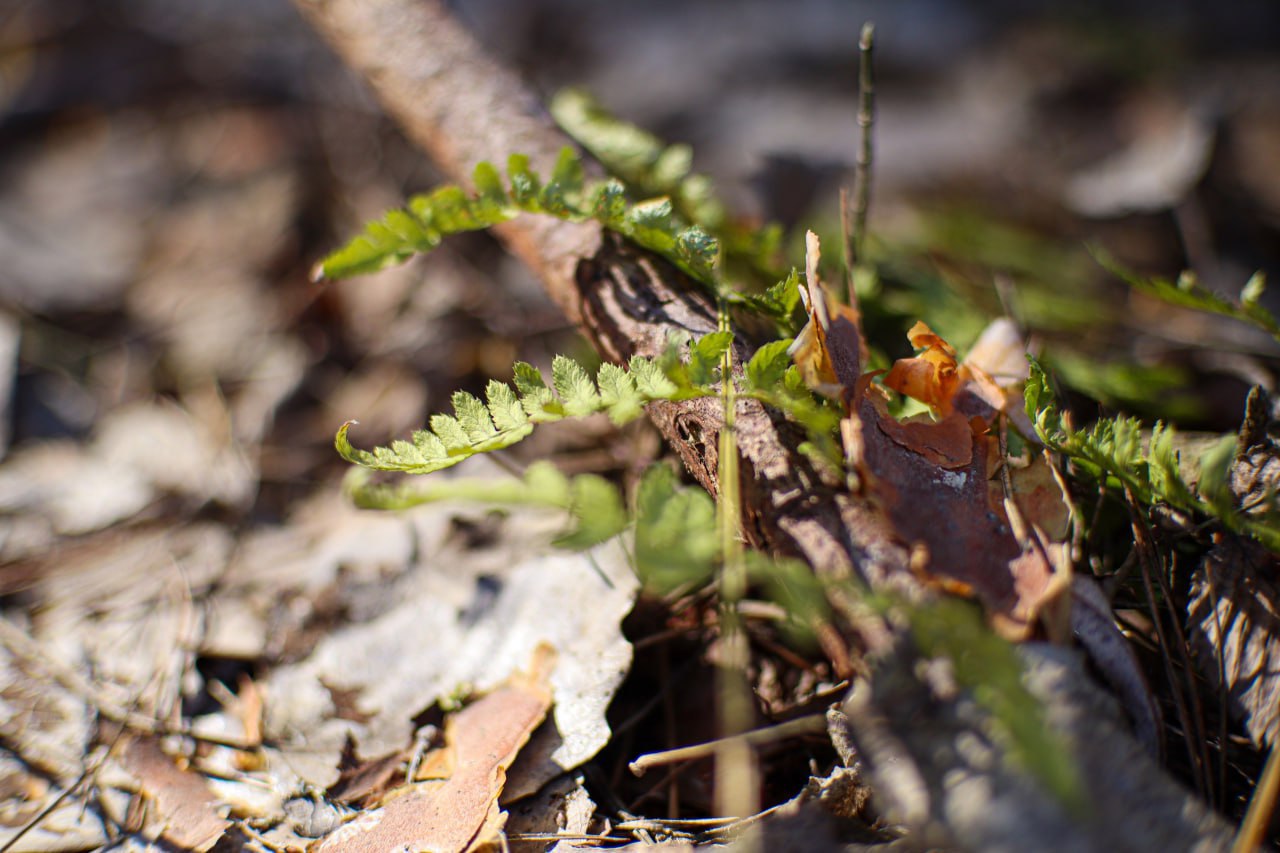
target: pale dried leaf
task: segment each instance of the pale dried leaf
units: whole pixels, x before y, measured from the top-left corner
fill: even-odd
[[[512,772],[512,789],[527,793],[592,757],[609,739],[606,708],[630,664],[631,650],[619,627],[634,598],[637,582],[617,544],[598,546],[589,554],[529,554],[531,542],[546,541],[561,520],[525,510],[509,515],[492,547],[461,552],[444,540],[450,508],[436,504],[399,518],[386,514],[357,514],[361,520],[401,524],[417,547],[405,546],[399,556],[388,553],[380,571],[396,580],[376,586],[377,598],[360,605],[366,621],[330,632],[303,662],[276,670],[267,684],[266,734],[281,744],[292,768],[311,783],[324,788],[334,781],[338,756],[348,735],[355,737],[363,755],[399,750],[411,738],[412,717],[465,684],[484,691],[495,686],[526,663],[531,650],[543,641],[557,650],[559,662],[551,683],[556,697],[555,726],[545,727]],[[350,691],[365,722],[335,718],[332,694],[325,686]],[[351,540],[352,548],[372,545],[368,533]]]
[[[551,704],[551,691],[543,681],[520,679],[460,711],[446,722],[446,749],[451,752],[452,773],[446,781],[418,783],[377,809],[366,811],[357,818],[324,838],[316,848],[318,852],[371,853],[400,849],[427,850],[439,853],[462,853],[496,836],[502,825],[498,802],[509,766],[534,729],[540,724]]]
[[[1218,545],[1206,556],[1192,578],[1191,599],[1188,612],[1189,633],[1199,669],[1213,683],[1226,688],[1232,714],[1243,722],[1254,743],[1261,748],[1275,745],[1280,731],[1280,559],[1252,543],[1236,540]]]
[[[138,737],[129,741],[120,755],[125,766],[138,780],[140,793],[154,803],[154,809],[148,811],[148,817],[158,832],[168,841],[182,848],[203,851],[210,850],[232,823],[219,813],[219,801],[210,790],[202,776],[180,768],[161,748],[158,740],[148,737]]]

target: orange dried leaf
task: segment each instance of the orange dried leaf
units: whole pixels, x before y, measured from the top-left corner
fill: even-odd
[[[492,841],[505,819],[498,804],[510,765],[551,707],[549,647],[539,646],[532,676],[517,678],[446,720],[446,748],[450,753],[451,776],[444,781],[418,783],[405,788],[380,808],[368,811],[323,838],[315,850],[357,853],[404,849],[436,851],[440,853],[465,853]]]
[[[128,740],[121,754],[122,762],[129,772],[139,780],[141,794],[154,802],[156,808],[150,813],[164,839],[181,848],[200,851],[209,850],[217,843],[231,824],[220,812],[218,799],[208,787],[202,775],[179,767],[163,750],[155,737],[143,736]]]
[[[952,400],[961,382],[961,378],[954,348],[933,332],[923,321],[918,321],[907,335],[915,348],[923,351],[918,356],[897,360],[883,380],[886,386],[900,393],[925,403],[945,416],[952,411]]]

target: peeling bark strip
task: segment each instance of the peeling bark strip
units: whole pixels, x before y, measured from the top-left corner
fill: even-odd
[[[387,110],[453,181],[468,187],[473,166],[482,159],[501,164],[512,153],[528,154],[533,169],[549,173],[562,146],[571,144],[518,79],[490,58],[437,0],[295,0],[297,6],[351,67],[369,83]],[[716,330],[714,304],[706,292],[666,262],[632,246],[594,222],[568,223],[548,217],[521,216],[495,229],[511,251],[540,276],[550,296],[606,358],[621,362],[632,355],[659,356],[671,330],[703,334]],[[802,557],[818,570],[841,576],[856,566],[873,580],[906,575],[908,551],[888,538],[877,513],[824,484],[796,449],[804,435],[754,401],[743,400],[736,411],[743,476],[744,525],[755,546]],[[716,495],[716,436],[723,422],[718,399],[650,404],[649,416],[703,486]]]

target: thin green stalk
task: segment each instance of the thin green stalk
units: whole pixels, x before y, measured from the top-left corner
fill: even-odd
[[[729,738],[716,751],[715,797],[717,811],[724,816],[746,817],[758,812],[758,772],[751,747],[746,741],[732,737],[749,730],[753,722],[751,691],[745,677],[749,656],[748,644],[737,607],[747,590],[747,574],[745,552],[740,534],[741,502],[738,453],[735,430],[735,391],[732,376],[732,351],[730,347],[721,357],[721,376],[724,423],[718,438],[718,480],[720,495],[717,522],[722,560],[719,583],[720,595],[721,652],[717,674],[721,738]],[[728,330],[728,313],[722,299],[719,313],[721,330]]]

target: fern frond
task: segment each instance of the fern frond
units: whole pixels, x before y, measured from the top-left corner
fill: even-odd
[[[1254,274],[1244,286],[1238,303],[1225,298],[1199,284],[1194,274],[1185,271],[1175,283],[1162,278],[1142,276],[1124,267],[1109,254],[1097,247],[1091,251],[1099,264],[1134,288],[1171,304],[1228,317],[1253,325],[1280,341],[1280,320],[1259,302],[1265,288],[1265,275],[1260,271]]]
[[[673,211],[671,199],[656,198],[631,204],[623,185],[614,179],[587,184],[581,159],[570,147],[562,150],[552,173],[545,183],[530,168],[527,156],[516,154],[508,159],[506,187],[494,165],[482,161],[473,172],[474,194],[452,185],[410,199],[405,208],[392,210],[365,227],[363,233],[323,259],[312,273],[316,279],[334,279],[375,272],[436,248],[446,235],[489,228],[524,212],[545,214],[572,221],[594,218],[603,225],[664,256],[704,283],[712,284],[720,245],[705,229]]]
[[[463,391],[452,396],[454,413],[432,415],[428,429],[415,432],[411,441],[395,440],[388,446],[365,450],[352,446],[347,434],[354,421],[343,424],[335,438],[335,446],[343,459],[369,469],[416,474],[430,473],[448,468],[473,455],[511,447],[531,433],[534,425],[604,412],[619,426],[639,416],[646,402],[715,395],[714,372],[697,367],[697,382],[690,377],[690,367],[681,362],[674,345],[660,363],[635,356],[627,369],[608,364],[602,365],[593,380],[584,367],[565,355],[553,359],[551,385],[534,366],[521,362],[514,364],[513,388],[495,380],[487,384],[485,401]],[[731,344],[730,334],[717,332],[691,345],[690,350],[700,365],[713,354],[717,356]]]
[[[1086,430],[1077,430],[1066,425],[1055,400],[1046,375],[1040,364],[1031,358],[1031,372],[1024,393],[1027,413],[1046,447],[1069,456],[1077,466],[1095,478],[1108,482],[1113,488],[1126,489],[1138,500],[1146,504],[1163,503],[1186,512],[1216,519],[1229,530],[1253,537],[1273,551],[1280,552],[1280,519],[1271,514],[1254,515],[1241,512],[1228,486],[1229,471],[1235,452],[1236,436],[1226,435],[1201,457],[1199,481],[1193,486],[1184,477],[1174,444],[1174,428],[1157,422],[1145,447],[1141,424],[1137,419],[1124,417],[1102,418]]]
[[[670,200],[673,217],[697,228],[694,232],[676,240],[675,252],[694,268],[711,262],[717,253],[708,243],[711,234],[735,267],[744,269],[763,283],[777,279],[782,230],[776,225],[762,227],[736,220],[722,201],[715,194],[710,179],[692,172],[692,150],[685,144],[666,145],[658,137],[607,112],[598,102],[580,90],[563,90],[553,98],[549,109],[559,125],[602,163],[608,172],[618,177],[636,198],[662,197]]]

